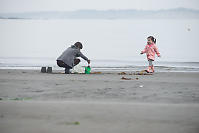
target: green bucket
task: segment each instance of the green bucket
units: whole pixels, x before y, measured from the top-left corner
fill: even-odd
[[[92,67],[89,66],[85,67],[85,74],[90,74],[91,68]]]

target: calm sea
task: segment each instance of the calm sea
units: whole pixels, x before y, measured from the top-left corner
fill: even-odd
[[[51,66],[55,69],[59,69],[56,65],[55,59],[68,47],[78,41],[82,42],[84,47],[82,51],[92,62],[91,67],[96,70],[115,70],[119,71],[123,70],[127,70],[131,71],[143,69],[148,65],[146,58],[146,55],[140,55],[140,51],[143,50],[146,44],[146,38],[151,35],[155,36],[157,40],[157,45],[162,57],[157,59],[154,63],[157,71],[199,71],[199,53],[198,55],[199,43],[198,39],[199,31],[199,19],[183,20],[185,19],[154,19],[152,20],[148,19],[112,20],[90,19],[82,20],[84,19],[58,20],[35,20],[31,19],[27,20],[19,19],[18,20],[0,19],[0,69],[10,68],[13,69],[40,69],[41,66]],[[83,61],[82,61],[81,65],[83,66],[87,64]]]
[[[62,70],[62,68],[59,68],[56,64],[56,59],[54,58],[34,58],[14,57],[10,57],[8,58],[0,58],[0,69],[29,69],[40,70],[42,66],[49,67],[53,67],[53,70]],[[117,60],[92,60],[91,62],[91,66],[92,70],[97,71],[137,71],[145,69],[148,64],[148,62],[146,61],[137,61]],[[199,62],[171,62],[155,61],[154,64],[157,72],[199,72]],[[82,61],[81,64],[81,66],[85,66],[88,64],[84,61]]]

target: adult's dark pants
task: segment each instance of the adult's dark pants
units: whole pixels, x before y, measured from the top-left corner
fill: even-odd
[[[60,68],[61,67],[65,68],[65,73],[68,74],[70,73],[70,69],[72,69],[72,67],[66,64],[62,61],[61,60],[57,60],[57,64]],[[80,60],[81,59],[74,59],[74,66],[78,64],[79,64]]]

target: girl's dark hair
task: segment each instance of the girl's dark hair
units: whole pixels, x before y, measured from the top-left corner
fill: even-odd
[[[152,41],[152,42],[156,43],[156,39],[152,36],[150,36],[146,39],[150,38]]]
[[[74,45],[79,48],[82,49],[83,47],[82,43],[80,42],[76,42]]]

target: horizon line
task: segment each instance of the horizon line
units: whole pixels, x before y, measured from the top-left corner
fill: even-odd
[[[181,9],[186,10],[199,11],[199,9],[191,8],[179,7],[175,7],[177,8],[169,8],[155,9],[157,10],[149,9],[151,10],[147,9],[137,9],[133,8],[123,9],[84,9],[68,10],[42,10],[44,11],[40,10],[36,11],[37,10],[33,11],[28,11],[12,12],[0,12],[2,14],[12,14],[17,13],[15,14],[28,13],[38,13],[53,12],[70,12],[85,11],[128,11],[132,10],[137,11],[165,11],[174,10],[179,9],[177,10]]]

